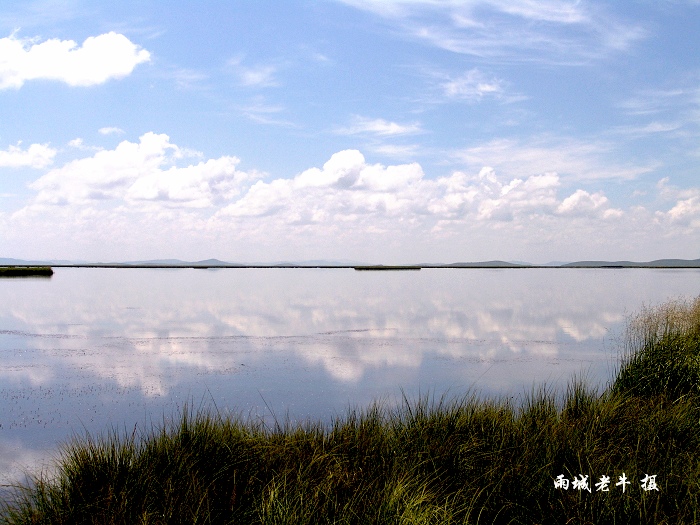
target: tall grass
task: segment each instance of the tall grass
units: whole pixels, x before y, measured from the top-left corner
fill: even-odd
[[[406,399],[397,408],[377,403],[363,410],[351,410],[328,427],[318,424],[294,425],[281,423],[270,429],[258,422],[186,410],[177,421],[145,434],[114,433],[72,441],[63,449],[57,475],[37,477],[32,485],[19,488],[13,501],[5,504],[0,521],[9,524],[128,523],[382,524],[599,523],[694,523],[700,521],[700,403],[696,383],[682,375],[696,371],[699,349],[698,326],[700,298],[692,302],[675,302],[647,310],[630,320],[627,341],[617,380],[600,395],[575,378],[561,395],[543,388],[528,394],[520,404],[504,399],[478,399],[474,394],[460,399],[432,398]],[[562,473],[569,480],[587,475],[591,491],[556,488],[553,480]],[[644,491],[639,480],[653,474],[659,490]],[[595,491],[601,476],[610,476],[609,492]],[[632,483],[623,491],[616,483],[623,472]]]
[[[672,398],[700,394],[700,296],[692,301],[678,300],[668,302],[655,308],[645,308],[628,322],[625,340],[625,346],[621,369],[613,388],[617,391],[641,396],[665,395]]]

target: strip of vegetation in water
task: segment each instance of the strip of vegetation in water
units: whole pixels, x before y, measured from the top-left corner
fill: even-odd
[[[484,400],[472,395],[456,400],[421,398],[394,408],[379,404],[340,417],[329,427],[320,424],[264,426],[263,422],[226,418],[210,413],[194,413],[186,409],[178,422],[142,435],[117,433],[74,440],[64,447],[56,475],[35,477],[32,484],[17,489],[13,500],[4,503],[0,521],[8,524],[55,523],[167,523],[343,524],[558,523],[698,523],[700,502],[700,297],[690,302],[676,301],[644,311],[629,321],[625,346],[616,379],[602,394],[589,389],[581,380],[573,380],[561,397],[544,388],[526,395],[521,403],[503,399]]]
[[[0,277],[34,277],[32,276],[50,277],[54,273],[52,268],[49,266],[6,266],[4,267],[0,267]]]
[[[354,269],[358,271],[392,271],[415,270],[419,270],[422,268],[419,266],[406,266],[376,265],[372,265],[370,266],[355,266]]]

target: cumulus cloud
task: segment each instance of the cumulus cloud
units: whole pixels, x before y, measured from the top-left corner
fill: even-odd
[[[415,193],[423,176],[422,168],[416,163],[388,167],[378,164],[367,164],[363,155],[358,150],[345,150],[335,154],[320,168],[311,168],[290,179],[279,179],[269,182],[257,181],[241,199],[221,210],[221,216],[250,217],[275,216],[285,224],[328,224],[338,221],[351,220],[375,215],[384,216],[396,216],[417,204]]]
[[[525,179],[515,179],[505,182],[499,180],[494,169],[490,167],[483,167],[475,177],[461,172],[455,172],[451,176],[438,179],[436,183],[444,189],[430,202],[429,210],[439,215],[444,219],[461,219],[470,218],[480,221],[512,221],[519,217],[523,218],[533,215],[546,215],[555,213],[557,204],[557,189],[560,184],[558,175],[554,172],[531,176]]]
[[[71,40],[50,39],[42,42],[32,39],[19,39],[13,35],[0,39],[0,89],[19,88],[27,81],[41,79],[61,81],[71,86],[90,86],[104,83],[111,79],[122,78],[131,74],[137,65],[150,60],[150,53],[131,42],[126,36],[113,32],[109,32],[101,35],[87,38],[81,46]]]
[[[554,257],[577,236],[577,256],[587,256],[580,246],[600,245],[601,231],[607,231],[606,242],[619,249],[621,240],[634,248],[641,240],[678,234],[700,226],[698,222],[700,195],[686,190],[673,192],[668,184],[660,184],[667,195],[668,211],[617,209],[600,189],[573,187],[554,170],[519,174],[486,166],[429,178],[419,163],[383,164],[369,162],[357,149],[336,152],[321,167],[312,167],[288,178],[269,179],[257,173],[239,171],[237,158],[226,156],[187,164],[184,149],[172,143],[166,134],[146,133],[136,142],[125,140],[111,150],[101,150],[49,170],[28,187],[36,192],[28,206],[8,216],[0,231],[6,238],[44,230],[42,223],[59,224],[72,243],[81,242],[88,246],[106,242],[115,246],[153,246],[190,251],[195,244],[210,252],[212,246],[237,246],[250,254],[246,259],[259,260],[298,257],[299,250],[315,258],[332,250],[336,257],[373,257],[393,249],[404,257],[420,252],[429,261],[431,245],[442,254],[459,253],[465,247],[480,246],[486,257],[512,252],[514,246],[539,245]]]
[[[579,188],[575,193],[563,200],[557,209],[558,213],[569,215],[576,215],[587,214],[605,207],[608,203],[608,199],[604,196],[602,192],[597,192],[593,194]]]
[[[494,169],[485,167],[476,176],[460,172],[435,179],[427,179],[418,163],[394,165],[369,164],[358,150],[347,150],[336,153],[320,168],[311,168],[290,179],[278,179],[270,182],[258,181],[241,198],[222,209],[218,217],[234,217],[238,219],[264,218],[269,225],[283,228],[302,225],[328,231],[343,230],[342,225],[352,222],[354,228],[366,231],[386,231],[407,226],[431,229],[440,221],[461,221],[491,223],[531,220],[535,216],[599,215],[610,209],[607,198],[600,192],[593,194],[580,190],[562,200],[558,196],[560,181],[556,173],[535,174],[522,179],[500,180]]]
[[[71,140],[66,144],[71,148],[83,151],[100,151],[102,148],[98,146],[94,146],[86,145],[83,139],[79,137]]]
[[[671,209],[665,214],[671,221],[700,227],[700,192],[696,192],[699,194],[690,198],[681,200]]]
[[[15,168],[22,167],[30,167],[38,169],[44,168],[52,164],[57,151],[46,144],[31,144],[28,148],[23,150],[20,142],[15,146],[9,146],[7,150],[0,150],[0,167],[11,167]]]
[[[666,201],[670,201],[674,205],[667,211],[657,211],[655,216],[658,221],[667,221],[674,224],[691,228],[700,228],[700,188],[692,188],[682,189],[670,184],[670,179],[666,176],[658,182],[657,187],[660,197]]]
[[[225,156],[185,167],[178,167],[175,162],[183,156],[183,150],[171,143],[169,137],[163,134],[147,133],[140,137],[138,144],[124,140],[115,149],[98,151],[93,156],[72,161],[59,168],[55,168],[31,184],[30,188],[37,191],[34,205],[80,205],[110,201],[117,201],[133,206],[147,202],[156,202],[166,206],[201,208],[211,206],[229,199],[238,194],[242,180],[247,180],[248,175],[236,170],[238,158]]]
[[[172,143],[166,134],[145,133],[137,143],[124,141],[111,150],[101,150],[88,157],[72,161],[51,170],[29,186],[37,192],[32,206],[62,206],[101,209],[108,203],[114,209],[122,205],[128,208],[208,209],[213,221],[222,225],[234,222],[293,232],[297,228],[311,228],[322,234],[344,231],[351,222],[356,231],[389,231],[406,226],[430,230],[440,221],[465,221],[488,223],[523,221],[539,216],[582,216],[599,217],[611,209],[607,198],[600,192],[592,194],[581,189],[562,199],[559,195],[561,180],[555,172],[547,172],[520,178],[501,178],[493,168],[485,167],[475,174],[457,172],[435,179],[427,178],[418,163],[392,165],[372,164],[357,150],[346,150],[335,153],[321,168],[310,168],[293,177],[265,181],[254,173],[249,174],[236,169],[238,158],[226,156],[187,166],[177,166],[186,151]]]

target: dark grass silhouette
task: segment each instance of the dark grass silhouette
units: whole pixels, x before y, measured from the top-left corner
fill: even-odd
[[[48,266],[0,266],[0,278],[5,277],[49,277],[53,275],[53,269]]]

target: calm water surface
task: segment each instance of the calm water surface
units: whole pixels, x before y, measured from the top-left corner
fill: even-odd
[[[422,393],[459,395],[471,390],[486,396],[517,396],[543,383],[560,388],[575,374],[585,373],[592,385],[604,386],[614,372],[625,318],[643,307],[681,296],[692,298],[700,294],[700,270],[522,269],[516,270],[424,269],[419,272],[357,272],[350,269],[174,269],[58,269],[51,279],[0,279],[0,485],[16,481],[23,469],[39,469],[54,457],[57,445],[74,435],[114,428],[129,431],[160,423],[187,403],[252,417],[328,420],[352,407],[364,407],[377,398],[394,404],[404,391],[410,398]]]

